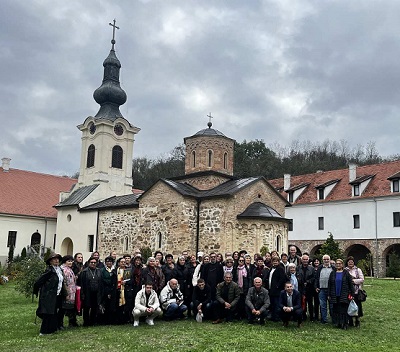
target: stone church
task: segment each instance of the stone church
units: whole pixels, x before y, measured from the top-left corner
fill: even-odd
[[[286,206],[291,204],[262,177],[238,178],[233,176],[235,141],[214,128],[209,121],[207,128],[183,139],[186,149],[185,174],[179,177],[161,179],[143,193],[135,193],[133,188],[132,165],[134,137],[140,130],[123,117],[118,107],[126,102],[126,94],[120,86],[119,75],[121,65],[115,53],[113,38],[110,53],[103,63],[104,73],[102,84],[94,93],[94,98],[101,107],[95,117],[89,116],[78,128],[82,133],[82,145],[79,180],[71,191],[62,193],[57,207],[57,251],[64,255],[80,251],[87,258],[93,250],[98,250],[103,257],[113,250],[120,254],[133,252],[135,248],[150,247],[152,251],[160,250],[164,253],[178,254],[184,250],[209,252],[214,251],[222,252],[245,249],[250,253],[257,253],[263,245],[281,252],[288,246],[288,221],[284,216]]]

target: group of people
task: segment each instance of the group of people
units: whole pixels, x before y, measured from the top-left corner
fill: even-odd
[[[142,318],[149,325],[154,325],[154,319],[160,316],[165,320],[186,319],[192,317],[198,321],[209,320],[214,324],[236,320],[246,320],[250,324],[264,324],[267,319],[274,322],[281,321],[286,328],[293,319],[299,328],[306,319],[328,323],[328,312],[334,324],[346,330],[349,325],[359,326],[363,308],[358,298],[358,291],[362,286],[364,279],[362,271],[356,267],[353,257],[348,257],[345,264],[340,258],[332,262],[328,255],[322,256],[322,263],[316,258],[311,261],[308,254],[298,255],[296,247],[292,246],[287,254],[274,251],[263,256],[256,254],[252,257],[245,251],[221,254],[217,253],[191,255],[185,250],[175,261],[172,254],[164,255],[158,251],[144,263],[140,251],[135,251],[134,255],[126,254],[118,259],[116,253],[112,252],[102,261],[97,251],[85,263],[81,253],[62,257],[54,252],[46,261],[48,267],[35,283],[33,293],[40,294],[37,314],[42,320],[40,335],[48,334],[64,329],[64,316],[68,318],[69,326],[77,327],[77,315],[82,314],[84,327],[99,324],[122,324],[131,323],[137,328]],[[350,299],[354,299],[359,307],[358,316],[354,320],[346,314]]]

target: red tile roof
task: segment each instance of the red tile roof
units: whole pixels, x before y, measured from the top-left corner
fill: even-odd
[[[74,184],[78,181],[67,177],[56,176],[15,169],[10,168],[7,173],[0,166],[0,213],[7,214],[57,218],[57,211],[53,206],[59,202],[59,192],[69,191]]]
[[[378,197],[383,196],[399,195],[399,193],[391,193],[391,181],[387,178],[400,172],[400,161],[393,161],[384,163],[362,166],[357,167],[356,176],[358,180],[371,178],[370,182],[362,194],[356,197],[352,197],[352,187],[349,183],[349,169],[342,169],[295,176],[291,176],[290,189],[292,190],[302,184],[309,184],[308,186],[297,199],[294,204],[299,204],[323,202],[360,198]],[[316,187],[324,184],[328,184],[334,180],[339,180],[327,197],[323,200],[318,200]],[[284,179],[283,178],[270,180],[269,181],[287,200],[287,193],[283,191]]]

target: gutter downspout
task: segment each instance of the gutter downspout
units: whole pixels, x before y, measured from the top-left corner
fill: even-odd
[[[95,251],[98,251],[98,246],[99,230],[99,216],[100,210],[97,211],[96,228],[96,240]]]
[[[200,230],[199,226],[200,220],[200,209],[201,199],[198,198],[196,199],[197,203],[197,209],[196,230],[196,257],[197,259],[197,254],[199,251],[199,244]]]
[[[375,264],[376,262],[375,269],[375,277],[378,278],[379,276],[379,269],[378,250],[378,233],[377,214],[377,202],[375,196],[373,199],[375,207],[375,247]]]
[[[48,222],[46,217],[44,218],[45,224],[44,240],[44,243],[42,251],[42,256],[44,256],[44,252],[46,247],[47,235],[47,228]]]

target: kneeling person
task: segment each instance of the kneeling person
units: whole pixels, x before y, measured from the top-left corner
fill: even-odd
[[[183,304],[183,299],[184,301],[183,295],[180,290],[178,282],[176,279],[170,279],[167,284],[162,290],[160,294],[160,300],[164,314],[164,318],[167,320],[171,320],[184,318],[184,313],[187,309],[187,306]]]
[[[261,277],[255,277],[253,283],[254,281],[254,287],[251,287],[248,291],[245,302],[246,306],[247,319],[249,324],[253,324],[255,319],[259,319],[260,324],[263,325],[265,321],[270,303],[269,295],[268,290],[261,286],[263,283]]]
[[[197,280],[197,285],[193,289],[193,293],[191,305],[192,310],[195,317],[197,313],[203,314],[204,317],[207,318],[210,316],[210,312],[212,304],[211,297],[211,291],[210,287],[206,284],[204,279],[201,278]]]
[[[303,312],[301,304],[301,296],[299,291],[293,289],[291,282],[287,282],[285,285],[285,289],[281,291],[279,299],[279,307],[282,321],[284,326],[287,327],[290,320],[292,319],[297,321],[298,327],[301,327]]]
[[[159,301],[157,294],[153,289],[152,282],[144,284],[142,288],[137,294],[135,300],[135,306],[133,310],[134,322],[133,326],[139,326],[139,318],[146,315],[146,323],[149,325],[154,325],[153,319],[162,314]]]

